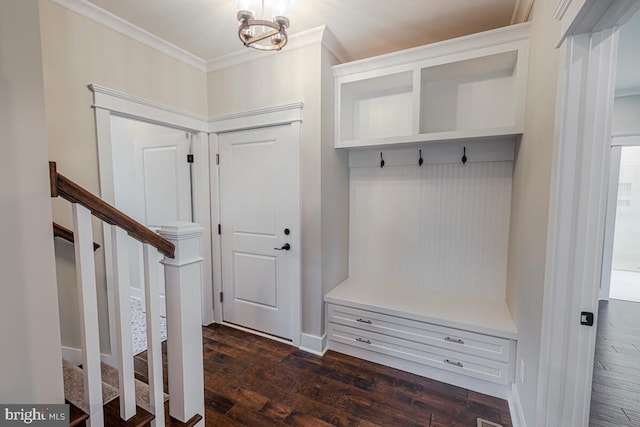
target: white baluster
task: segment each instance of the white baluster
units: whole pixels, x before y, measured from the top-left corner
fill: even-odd
[[[79,305],[81,339],[83,354],[83,366],[85,399],[89,413],[88,426],[104,426],[100,356],[99,331],[97,309],[97,299],[91,213],[81,205],[74,203],[72,207],[75,237],[75,246],[74,244]]]
[[[164,404],[162,354],[160,331],[160,299],[159,295],[160,273],[157,250],[152,246],[148,244],[144,244],[144,257],[145,295],[147,336],[147,353],[149,388],[149,396],[150,406],[155,418],[152,422],[152,426],[164,426]]]
[[[201,305],[201,282],[202,254],[201,241],[203,230],[201,226],[191,223],[180,222],[162,226],[159,231],[160,235],[174,244],[176,248],[174,259],[164,257],[167,314],[168,348],[168,375],[170,399],[169,405],[170,415],[180,421],[185,422],[197,414],[204,416],[204,398]],[[204,425],[204,419],[197,424]]]
[[[120,402],[120,415],[122,419],[127,420],[136,415],[135,384],[131,319],[129,265],[128,252],[128,237],[126,232],[118,227],[112,225],[111,230],[115,309],[115,318],[118,363]]]

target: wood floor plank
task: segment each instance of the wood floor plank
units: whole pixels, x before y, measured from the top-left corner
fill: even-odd
[[[507,402],[430,379],[331,351],[322,357],[307,353],[289,345],[277,342],[223,325],[203,327],[204,378],[205,390],[205,426],[214,426],[331,426],[377,427],[398,426],[444,427],[475,426],[477,416],[511,427],[511,421]],[[146,375],[146,354],[136,356],[136,375]]]
[[[599,302],[599,315],[594,362],[591,402],[590,425],[594,427],[625,426],[640,426],[640,350],[640,304],[626,301],[611,300]]]

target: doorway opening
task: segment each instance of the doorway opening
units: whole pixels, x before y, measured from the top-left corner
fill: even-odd
[[[615,95],[611,129],[611,155],[604,238],[602,272],[593,373],[591,399],[590,424],[595,425],[610,423],[621,426],[635,426],[640,422],[640,413],[636,410],[640,399],[640,372],[637,368],[640,364],[640,128],[640,79],[637,72],[639,61],[637,41],[640,36],[640,14],[636,15],[621,28],[619,36]]]
[[[114,116],[110,122],[113,172],[113,191],[115,207],[155,232],[163,225],[178,221],[190,222],[193,218],[191,172],[187,157],[191,150],[191,134],[182,130],[129,118]],[[146,350],[146,334],[144,278],[143,244],[132,238],[128,238],[129,280],[129,291],[131,298],[133,345],[134,355]],[[160,310],[161,339],[166,341],[166,308],[164,276],[161,271],[161,263],[156,264],[159,270]],[[158,254],[158,262],[163,255]]]
[[[626,146],[620,148],[619,168],[615,214],[615,229],[613,240],[611,272],[609,290],[609,298],[636,302],[640,302],[640,146]]]

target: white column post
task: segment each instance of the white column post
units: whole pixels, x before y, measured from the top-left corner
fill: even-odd
[[[158,233],[175,245],[175,258],[164,258],[167,314],[167,328],[168,376],[170,400],[169,404],[170,415],[180,421],[185,422],[197,414],[204,416],[204,393],[201,308],[202,252],[202,240],[203,228],[197,224],[186,222],[178,222],[162,226]],[[205,425],[202,420],[198,425]]]
[[[164,404],[162,358],[162,354],[160,334],[160,309],[159,286],[160,280],[158,264],[158,251],[152,246],[145,243],[143,247],[144,269],[144,281],[146,313],[147,339],[147,355],[149,387],[149,402],[152,412],[156,416],[150,425],[153,427],[165,425],[164,414]]]
[[[114,303],[115,307],[115,323],[116,349],[112,348],[112,355],[115,349],[118,365],[118,371],[120,399],[120,415],[123,420],[128,420],[136,415],[135,381],[133,351],[132,330],[131,321],[129,263],[127,241],[127,233],[116,225],[110,225],[111,231]]]

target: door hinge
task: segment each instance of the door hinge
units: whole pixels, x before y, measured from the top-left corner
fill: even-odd
[[[221,235],[221,224],[218,224],[218,234]]]
[[[223,297],[223,293],[222,290],[219,294],[220,302],[222,303],[224,299]]]
[[[216,154],[216,165],[219,165],[220,163],[220,155],[218,154]]]
[[[194,155],[192,154],[187,154],[187,162],[190,163],[194,163]]]

